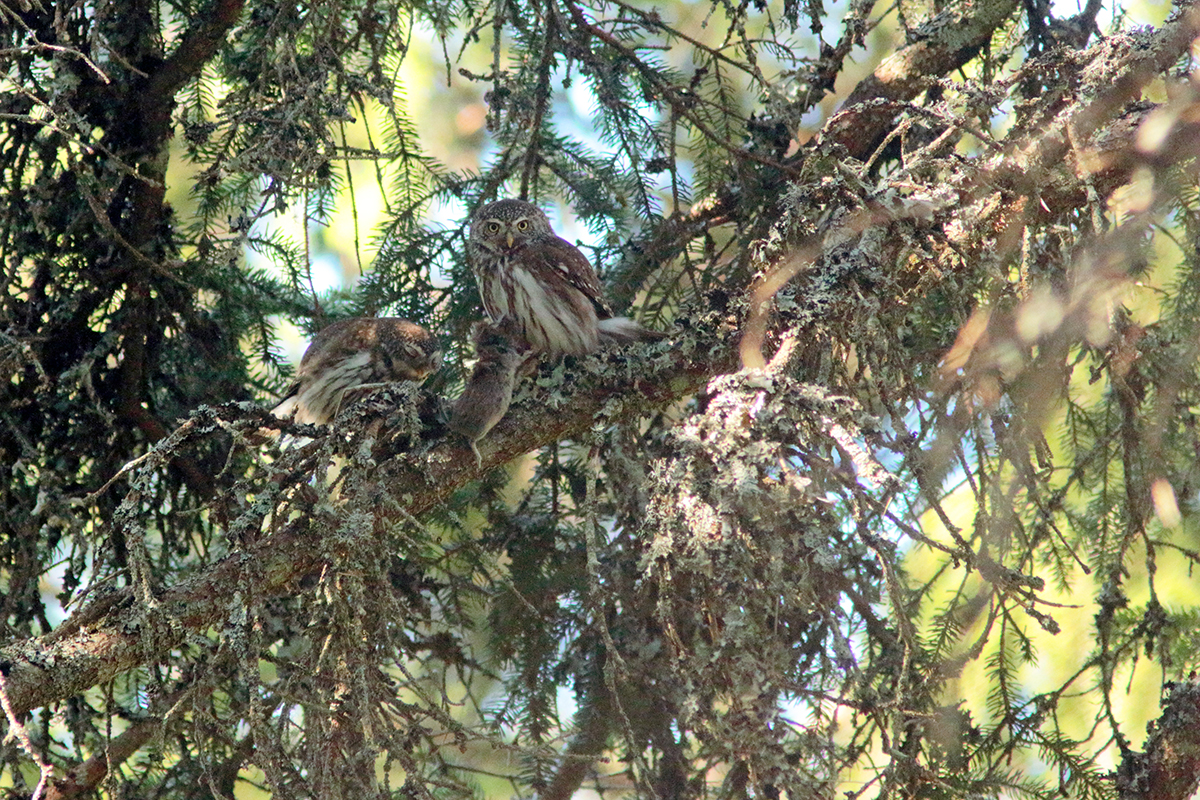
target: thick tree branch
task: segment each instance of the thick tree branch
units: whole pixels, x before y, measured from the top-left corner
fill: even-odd
[[[137,129],[140,140],[131,152],[143,161],[139,176],[126,176],[124,183],[131,197],[134,211],[123,220],[110,221],[100,210],[93,209],[102,227],[110,228],[125,248],[126,263],[119,268],[126,271],[127,298],[124,309],[119,398],[115,408],[124,420],[138,429],[151,444],[169,433],[151,410],[155,406],[148,402],[150,375],[155,367],[155,350],[149,346],[153,331],[158,330],[158,303],[152,300],[154,283],[171,285],[175,277],[157,262],[174,244],[163,239],[167,214],[166,197],[167,166],[176,93],[203,69],[240,16],[246,0],[215,0],[208,13],[200,14],[182,36],[178,48],[148,76],[144,85],[135,85],[122,98],[128,114],[136,114],[142,123]],[[204,499],[212,496],[212,485],[194,463],[183,457],[175,462],[193,492]],[[142,53],[138,62],[149,61],[149,53]],[[123,237],[117,228],[125,228]]]
[[[236,615],[250,592],[262,598],[295,592],[299,580],[322,566],[323,550],[314,546],[309,520],[300,519],[173,587],[165,588],[149,607],[136,602],[131,592],[123,591],[93,602],[48,635],[0,649],[0,668],[6,677],[9,697],[16,715],[71,696],[138,666],[158,661],[192,636]],[[478,467],[464,444],[453,441],[442,442],[421,458],[379,451],[370,478],[406,500],[402,513],[419,517],[489,469],[539,447],[585,433],[599,418],[609,422],[632,418],[696,392],[710,376],[734,369],[737,320],[710,313],[704,319],[705,336],[691,336],[688,345],[665,352],[650,350],[601,353],[584,363],[593,368],[568,375],[558,389],[540,390],[515,407],[480,446],[484,464]]]
[[[978,202],[980,211],[969,225],[946,230],[955,246],[972,249],[992,236],[1015,243],[1024,225],[1042,222],[1088,204],[1090,193],[1105,197],[1127,181],[1137,167],[1155,165],[1161,154],[1142,152],[1137,145],[1140,126],[1153,112],[1143,109],[1128,110],[1149,83],[1185,54],[1200,27],[1193,0],[1158,30],[1134,32],[1104,39],[1077,58],[1082,78],[1074,89],[1080,96],[1076,102],[1069,103],[1051,119],[1013,137],[1013,143],[984,166],[983,177],[968,173],[962,203]],[[1165,144],[1178,145],[1179,135],[1164,140]],[[1178,119],[1176,129],[1187,131]]]
[[[826,127],[825,136],[844,145],[853,157],[864,160],[872,154],[893,126],[899,104],[909,101],[931,86],[936,79],[958,69],[977,56],[995,32],[1019,7],[1017,0],[986,0],[980,3],[964,4],[942,12],[917,31],[918,39],[883,61],[873,74],[862,80],[843,104],[843,108]]]
[[[1127,752],[1116,776],[1116,786],[1121,800],[1185,800],[1192,797],[1200,786],[1200,685],[1193,683],[1168,685],[1168,694],[1163,701],[1164,711],[1161,717],[1149,725],[1149,735],[1144,753]]]
[[[229,29],[236,24],[242,12],[246,0],[216,0],[206,13],[199,15],[183,36],[179,44],[160,70],[151,77],[150,90],[159,98],[169,101],[181,87],[198,74],[206,63],[210,60]]]

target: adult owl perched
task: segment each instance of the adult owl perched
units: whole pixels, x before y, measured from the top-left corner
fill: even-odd
[[[319,331],[303,356],[296,380],[285,399],[271,412],[279,418],[292,418],[298,423],[327,424],[336,416],[346,391],[371,385],[406,380],[420,382],[441,363],[441,349],[437,338],[424,327],[403,319],[362,317],[338,321]]]
[[[595,271],[583,252],[554,233],[545,214],[533,204],[509,198],[486,204],[471,219],[468,254],[487,314],[494,323],[509,317],[533,350],[550,354],[584,354],[597,350],[603,341],[623,342],[659,339],[661,334],[649,330],[627,317],[614,316]]]

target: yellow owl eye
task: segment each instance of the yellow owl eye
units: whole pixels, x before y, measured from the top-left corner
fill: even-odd
[[[524,231],[528,229],[530,224],[528,220],[521,219],[517,222],[516,226],[519,231]]]
[[[494,221],[488,223],[487,227],[488,233],[498,233],[501,229],[501,223]]]

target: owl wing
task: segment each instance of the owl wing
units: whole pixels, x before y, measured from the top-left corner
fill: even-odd
[[[614,315],[605,297],[603,287],[595,271],[587,257],[575,246],[560,237],[547,237],[539,248],[532,248],[541,264],[552,274],[558,274],[572,287],[580,292],[592,303],[599,319],[606,319]]]
[[[320,329],[313,337],[301,360],[298,376],[301,376],[312,370],[327,351],[330,343],[339,338],[352,334],[354,329],[360,321],[356,319],[342,319]]]

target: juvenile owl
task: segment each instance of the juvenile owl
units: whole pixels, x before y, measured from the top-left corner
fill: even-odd
[[[271,412],[279,418],[293,418],[298,423],[327,424],[337,415],[346,391],[357,387],[404,380],[421,381],[440,364],[441,350],[437,339],[424,327],[403,319],[362,317],[338,321],[319,331],[303,356],[296,379],[287,397]]]
[[[486,204],[471,219],[468,253],[487,315],[494,323],[506,318],[514,320],[523,338],[537,351],[556,356],[562,354],[583,354],[597,350],[603,341],[622,342],[657,339],[662,335],[646,329],[629,318],[614,316],[593,266],[579,249],[553,233],[547,216],[533,204],[514,199],[506,199]]]

